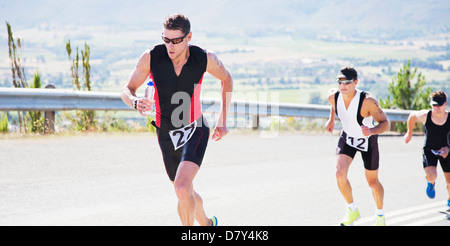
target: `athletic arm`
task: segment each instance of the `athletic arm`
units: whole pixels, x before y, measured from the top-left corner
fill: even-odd
[[[229,72],[214,52],[210,51],[207,51],[207,72],[213,76],[221,81],[221,109],[219,115],[218,121],[214,130],[213,139],[217,141],[221,139],[225,135],[228,133],[228,129],[226,125],[226,121],[229,108],[232,96],[233,86],[233,81],[231,76]]]
[[[442,156],[443,158],[447,158],[447,155],[448,157],[450,151],[450,147],[446,146],[443,147],[438,151],[443,152],[439,155]]]
[[[336,114],[335,107],[335,94],[337,90],[335,89],[331,89],[329,94],[328,97],[328,102],[329,102],[331,106],[330,109],[330,113],[328,121],[327,120],[326,125],[325,127],[328,132],[333,132],[335,124],[335,118]]]
[[[121,97],[124,103],[133,108],[133,101],[137,99],[138,100],[137,104],[137,108],[140,112],[145,111],[151,107],[150,102],[146,99],[141,98],[140,100],[137,96],[136,92],[141,85],[144,84],[150,73],[150,50],[146,50],[139,59],[138,63],[132,72],[126,85],[122,89]]]
[[[412,137],[413,130],[415,125],[417,121],[422,122],[420,123],[425,124],[427,116],[428,110],[419,110],[421,111],[417,111],[410,113],[410,114],[407,121],[407,132],[404,136],[405,143],[409,143]]]
[[[365,126],[361,126],[364,135],[367,136],[380,134],[388,130],[390,125],[389,121],[385,113],[381,108],[378,102],[375,98],[369,96],[364,99],[364,104],[367,105],[368,111],[369,113],[378,124],[374,127],[373,128],[369,128]]]

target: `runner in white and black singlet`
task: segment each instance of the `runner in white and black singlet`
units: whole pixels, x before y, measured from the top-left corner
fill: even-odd
[[[447,95],[443,90],[433,92],[431,96],[431,110],[422,110],[411,113],[408,119],[408,130],[404,137],[406,143],[410,142],[415,124],[418,121],[424,124],[425,134],[425,141],[423,149],[423,167],[426,174],[427,186],[426,193],[430,199],[435,198],[435,183],[437,176],[437,168],[438,160],[441,165],[446,180],[448,196],[447,205],[447,210],[450,211],[450,159],[449,155],[450,149],[450,120],[449,113],[446,109],[447,105]]]
[[[355,205],[350,184],[347,178],[348,171],[356,152],[360,151],[364,163],[366,179],[372,191],[377,208],[376,225],[385,225],[385,221],[383,209],[384,190],[378,178],[379,158],[377,135],[382,133],[389,128],[389,123],[387,117],[379,105],[376,99],[372,97],[365,92],[356,89],[358,78],[355,68],[346,67],[341,69],[336,79],[339,85],[339,90],[332,92],[329,96],[328,100],[331,105],[330,116],[325,128],[330,132],[334,131],[335,119],[336,114],[341,121],[343,130],[339,139],[336,153],[337,155],[337,170],[336,175],[339,188],[348,206],[347,212],[344,218],[341,222],[342,226],[353,225],[354,221],[360,217],[359,211]],[[379,123],[375,126],[373,123],[374,120]]]
[[[193,181],[200,168],[206,149],[210,133],[209,127],[201,112],[200,92],[204,73],[207,72],[221,81],[222,102],[218,120],[212,135],[213,140],[218,141],[228,133],[226,122],[227,114],[231,98],[233,83],[231,75],[214,53],[189,44],[192,38],[189,19],[180,13],[168,17],[165,21],[162,36],[164,44],[157,45],[143,53],[127,84],[122,90],[122,99],[127,105],[136,109],[145,116],[144,112],[150,110],[154,102],[156,113],[156,119],[152,123],[157,129],[158,140],[168,176],[173,183],[178,200],[178,211],[182,225],[193,225],[195,218],[200,225],[217,225],[217,217],[208,218],[203,209],[203,199],[194,191]],[[137,97],[136,92],[149,76],[153,80],[155,88],[154,101]]]

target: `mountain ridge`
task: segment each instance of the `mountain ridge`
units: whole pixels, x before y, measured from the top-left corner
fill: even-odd
[[[236,32],[242,35],[262,35],[280,32],[289,32],[312,36],[320,34],[332,34],[336,32],[347,33],[351,35],[367,35],[386,32],[421,33],[443,31],[447,33],[450,29],[450,2],[445,0],[415,0],[411,1],[369,0],[365,1],[353,0],[319,0],[315,1],[265,0],[256,1],[216,0],[205,1],[201,0],[150,1],[126,0],[80,0],[76,1],[42,0],[31,1],[19,0],[12,2],[1,0],[0,5],[0,16],[17,28],[22,28],[45,24],[66,26],[70,25],[79,26],[96,26],[105,25],[114,26],[120,29],[149,29],[162,28],[162,22],[167,15],[179,12],[188,16],[191,20],[194,30],[216,33],[231,33]]]

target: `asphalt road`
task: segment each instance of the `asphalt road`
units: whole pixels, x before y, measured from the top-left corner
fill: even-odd
[[[93,134],[69,136],[13,137],[0,136],[0,225],[139,225],[161,226],[180,225],[176,210],[177,202],[173,188],[165,173],[159,148],[155,136],[149,133],[134,133],[130,134]],[[210,141],[202,167],[195,180],[195,189],[202,195],[208,216],[215,215],[222,226],[270,226],[337,225],[345,212],[345,204],[336,185],[335,176],[335,150],[338,138],[337,134],[263,133],[252,133],[235,131],[219,142]],[[407,146],[400,136],[381,136],[379,140],[380,148],[380,178],[385,190],[386,225],[434,225],[449,226],[450,222],[439,210],[445,207],[447,196],[443,174],[439,166],[435,200],[430,200],[425,194],[426,183],[421,163],[421,149],[424,140],[423,136],[415,136]],[[355,225],[374,225],[375,207],[370,189],[366,182],[361,158],[358,153],[350,169],[349,178],[353,189],[355,200],[362,217]]]

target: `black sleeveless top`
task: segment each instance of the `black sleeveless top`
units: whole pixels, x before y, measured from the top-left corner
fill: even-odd
[[[150,66],[151,70],[150,78],[153,79],[155,86],[155,97],[154,95],[156,114],[156,125],[161,128],[170,130],[186,126],[202,117],[200,96],[202,79],[207,67],[207,56],[206,51],[196,46],[189,46],[189,59],[183,67],[179,76],[176,75],[173,64],[168,55],[166,45],[162,44],[154,47],[151,51],[151,62]]]
[[[450,123],[449,116],[447,116],[447,118],[446,122],[442,125],[437,125],[432,121],[431,117],[432,111],[430,110],[427,115],[427,119],[425,125],[425,142],[424,149],[429,150],[431,149],[438,150],[443,147],[448,146],[449,146],[450,142],[449,136],[450,134]]]

